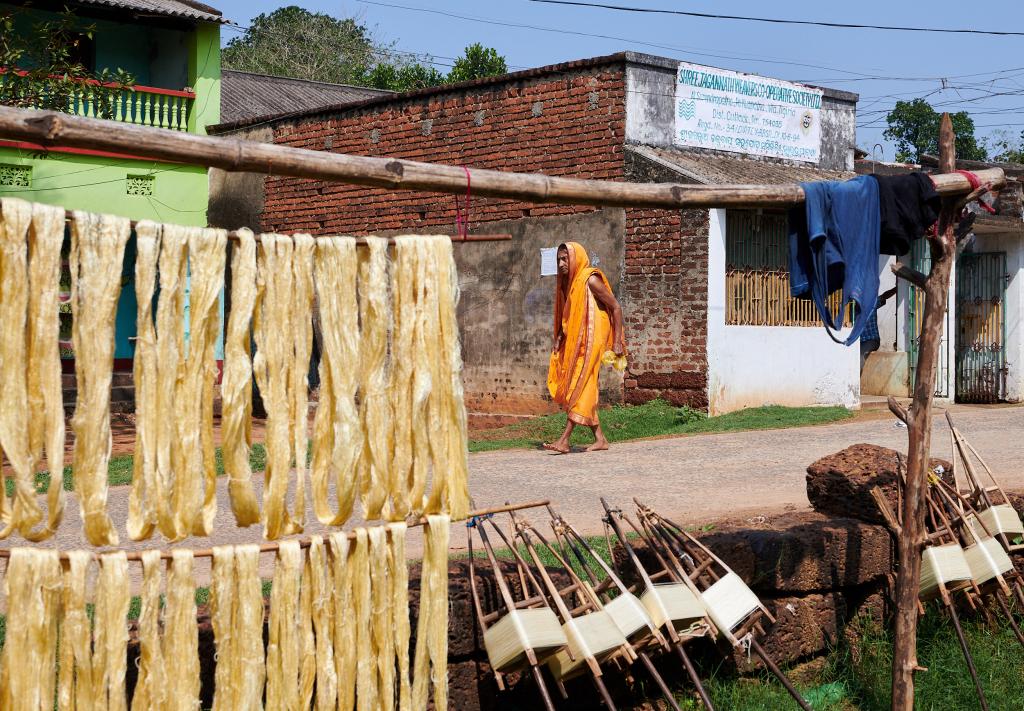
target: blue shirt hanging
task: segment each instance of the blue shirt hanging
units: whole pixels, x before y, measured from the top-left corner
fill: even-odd
[[[857,340],[875,309],[879,285],[879,256],[880,222],[878,183],[870,176],[859,176],[848,181],[804,183],[805,204],[792,209],[789,214],[789,260],[791,296],[812,299],[830,335],[841,328],[843,309],[852,301],[857,305],[853,327],[844,344],[850,345]],[[832,314],[827,304],[827,296],[842,289],[842,302],[838,314]]]

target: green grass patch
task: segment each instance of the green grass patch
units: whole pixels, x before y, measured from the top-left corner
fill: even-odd
[[[611,443],[660,436],[787,428],[829,423],[853,417],[853,413],[842,407],[808,407],[796,408],[777,406],[750,408],[710,418],[700,412],[684,407],[676,407],[662,400],[655,400],[638,406],[618,405],[601,410],[600,417],[603,430]],[[560,413],[536,417],[525,422],[472,433],[469,445],[470,452],[478,452],[518,448],[535,448],[559,438],[566,425],[566,414]],[[587,427],[577,427],[572,436],[571,445],[587,445],[595,440]]]
[[[793,675],[795,684],[816,711],[886,711],[890,708],[892,648],[891,633],[865,617],[852,621],[856,644],[835,649],[811,677]],[[951,622],[947,616],[931,605],[918,628],[918,659],[929,671],[915,674],[915,708],[919,711],[943,711],[978,708],[978,700]],[[980,620],[964,621],[964,630],[990,709],[1015,709],[1021,707],[1020,677],[1024,668],[1024,651],[1005,622],[1001,619],[994,627]],[[767,674],[746,678],[726,677],[710,674],[705,687],[716,707],[739,711],[769,711],[797,707],[777,680]],[[703,708],[689,693],[680,699],[680,706],[688,711]]]

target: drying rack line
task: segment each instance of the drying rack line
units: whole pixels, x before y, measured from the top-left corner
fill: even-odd
[[[515,504],[511,504],[473,511],[468,514],[467,518],[480,517],[507,512],[535,508],[541,508],[550,504],[550,500],[542,500]],[[260,553],[276,552],[280,548],[282,541],[275,541],[259,545]],[[135,550],[126,552],[127,561],[141,561],[143,554],[153,549]],[[208,558],[213,556],[213,547],[193,550],[193,558]],[[410,529],[427,525],[428,520],[425,515],[407,524]],[[95,551],[92,555],[95,561],[104,555],[118,552],[117,549]],[[311,535],[298,540],[300,548],[308,548],[311,543]],[[172,558],[174,549],[161,550],[161,559],[168,560]],[[0,559],[9,558],[12,548],[2,548],[0,552]],[[354,530],[345,532],[349,540],[354,540],[356,535]],[[60,551],[61,560],[67,560],[68,556],[67,551]],[[381,525],[386,528],[392,522],[388,522]],[[228,545],[240,545],[238,544],[224,544]]]
[[[471,242],[482,242],[511,241],[512,234],[484,234],[450,235],[452,244]],[[363,237],[355,237],[356,245],[364,248],[367,244],[367,239]],[[65,218],[66,222],[73,222],[75,211],[65,210]],[[237,230],[230,230],[227,237],[234,241],[238,240]],[[391,235],[388,239],[388,244],[393,246],[395,242],[395,237]],[[129,224],[134,231],[138,221],[132,220]],[[260,241],[260,233],[254,234],[256,242]],[[316,238],[324,238],[328,235],[312,235]]]

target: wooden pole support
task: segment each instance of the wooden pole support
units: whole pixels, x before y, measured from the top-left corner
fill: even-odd
[[[925,306],[917,370],[908,425],[908,466],[898,551],[899,566],[896,587],[895,633],[892,687],[892,711],[914,711],[914,670],[918,666],[916,654],[917,608],[921,558],[920,552],[925,540],[926,483],[932,424],[932,403],[935,389],[937,357],[946,310],[952,263],[955,253],[956,198],[944,196],[937,235],[929,238],[933,266],[924,284]],[[944,113],[940,127],[940,172],[951,173],[955,170],[955,137],[949,115]]]

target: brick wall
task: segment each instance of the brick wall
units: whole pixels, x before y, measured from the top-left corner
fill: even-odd
[[[477,86],[282,123],[275,127],[274,140],[277,144],[360,155],[394,157],[455,165],[589,179],[622,179],[625,113],[623,68],[622,62],[556,72],[514,81]],[[271,177],[266,180],[266,196],[261,227],[266,230],[361,234],[398,229],[422,229],[451,226],[455,221],[454,196],[407,191],[396,192],[292,178]],[[589,207],[526,204],[513,201],[473,199],[471,213],[473,223],[590,211]]]
[[[661,396],[673,404],[707,408],[707,361],[706,357],[708,260],[707,249],[709,215],[707,210],[666,211],[662,210],[626,210],[625,263],[622,295],[631,359],[624,385],[626,402],[639,403]]]
[[[622,300],[631,357],[624,384],[626,402],[639,403],[660,397],[674,404],[703,409],[707,407],[707,312],[709,211],[626,210],[626,218]],[[685,182],[678,174],[644,160],[630,151],[625,162],[626,179],[637,182]]]

